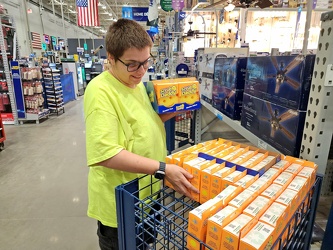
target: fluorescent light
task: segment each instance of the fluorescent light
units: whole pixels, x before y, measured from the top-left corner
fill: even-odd
[[[230,3],[229,4],[229,5],[225,7],[224,6],[225,11],[226,11],[230,12],[234,10],[235,6],[234,4]]]

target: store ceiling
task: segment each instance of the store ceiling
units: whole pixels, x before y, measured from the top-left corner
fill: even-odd
[[[113,21],[122,17],[122,6],[143,7],[148,7],[150,0],[99,0],[100,29],[94,28],[84,27],[88,30],[97,35],[103,35],[109,26]],[[43,6],[44,10],[48,10],[52,12],[54,7],[55,13],[61,16],[61,4],[63,7],[64,18],[70,21],[70,22],[77,23],[76,19],[77,15],[75,6],[76,0],[27,0],[28,2]],[[160,15],[164,15],[162,10]]]

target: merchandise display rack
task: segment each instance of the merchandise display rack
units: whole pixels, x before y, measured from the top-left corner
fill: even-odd
[[[45,91],[42,82],[43,81],[40,67],[34,67],[26,69],[28,70],[36,72],[33,77],[26,77],[22,69],[21,68],[22,82],[23,80],[22,87],[23,92],[25,107],[25,118],[18,118],[20,124],[22,124],[26,121],[35,121],[38,125],[40,120],[48,118],[50,112],[49,109],[43,108],[45,103],[44,96]]]
[[[187,232],[188,224],[188,213],[200,204],[185,196],[180,195],[173,190],[167,187],[163,187],[160,191],[152,194],[143,200],[138,199],[139,192],[145,190],[151,190],[153,183],[143,188],[139,189],[139,180],[137,178],[129,183],[121,185],[116,188],[119,248],[120,250],[131,249],[145,249],[152,238],[155,243],[153,249],[188,249],[186,239],[189,235],[200,242],[200,249],[212,249],[199,240],[193,235]],[[297,250],[306,249],[310,249],[313,227],[315,219],[316,210],[320,195],[323,176],[317,175],[315,183],[305,197],[278,238],[278,239],[271,247],[275,249]],[[288,234],[288,240],[286,245],[282,247],[282,237],[286,231]]]
[[[316,56],[316,62],[314,68],[308,105],[300,153],[300,158],[318,163],[318,173],[325,175],[322,193],[324,195],[332,194],[330,185],[333,181],[333,169],[326,166],[333,166],[329,162],[328,156],[332,138],[332,130],[333,118],[332,114],[333,104],[333,86],[332,82],[333,72],[333,52],[332,48],[333,34],[333,11],[322,13],[321,20],[321,30],[318,45],[318,50]],[[278,150],[260,139],[242,126],[239,121],[232,120],[214,108],[202,99],[201,103],[208,111],[212,113],[220,120],[227,124],[257,147],[277,152]],[[196,133],[196,141],[201,141],[201,135],[204,129],[201,128],[201,123],[202,109],[197,112],[200,119],[196,119],[195,127]]]
[[[5,132],[1,116],[1,112],[0,115],[0,150],[1,152],[4,148],[4,142],[6,139]]]
[[[48,108],[50,111],[50,113],[55,113],[59,116],[59,112],[65,112],[64,106],[63,95],[63,91],[60,79],[60,70],[48,67],[46,68],[42,68],[43,76],[44,80],[46,97]]]
[[[1,61],[3,65],[3,71],[1,72],[5,79],[7,83],[8,90],[6,94],[8,94],[10,102],[11,109],[11,113],[13,117],[13,121],[3,121],[4,124],[13,124],[18,125],[18,118],[16,105],[14,91],[12,83],[10,70],[9,65],[9,58],[14,59],[16,58],[14,57],[19,57],[19,52],[17,47],[15,27],[14,26],[12,17],[6,14],[1,14],[0,17],[0,43],[1,57]],[[9,29],[14,31],[13,48],[13,53],[16,55],[11,55],[6,49],[5,43],[5,39],[3,29]]]

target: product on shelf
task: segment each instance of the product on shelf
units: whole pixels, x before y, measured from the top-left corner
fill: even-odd
[[[279,56],[257,57],[249,57],[247,63],[247,71],[244,92],[245,93],[284,107],[296,110],[306,110],[309,96],[312,77],[315,61],[315,55],[310,55],[304,56],[300,55],[298,56]]]
[[[53,67],[49,67],[45,65],[42,69],[43,76],[45,85],[45,90],[48,109],[51,111],[49,112],[59,115],[59,112],[65,112],[64,105],[64,99],[62,86],[60,78],[60,70],[57,69]]]
[[[247,94],[244,94],[243,99],[243,104],[241,120],[241,125],[266,142],[281,152],[287,155],[295,156],[299,155],[306,112],[302,111],[295,110],[274,104],[268,101],[263,100]]]
[[[21,67],[20,71],[21,73],[22,89],[24,97],[25,108],[25,112],[28,114],[39,114],[45,111],[44,106],[43,88],[42,79],[42,75],[41,70],[39,67],[31,68],[27,68]]]
[[[216,57],[215,61],[214,72],[214,78],[212,92],[212,106],[226,115],[232,119],[239,120],[241,116],[242,101],[243,97],[245,78],[247,58],[224,58]]]

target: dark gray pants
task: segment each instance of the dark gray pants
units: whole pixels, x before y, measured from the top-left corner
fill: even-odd
[[[98,227],[97,234],[99,238],[99,245],[101,250],[118,250],[118,235],[117,228],[111,228],[113,227],[104,226],[99,220],[98,223]]]

